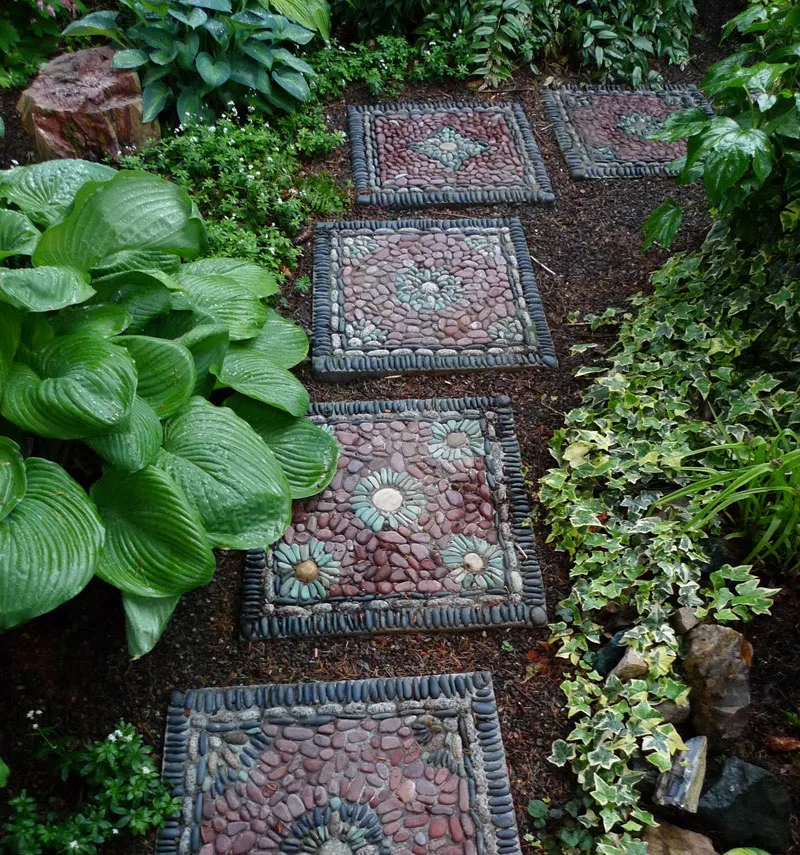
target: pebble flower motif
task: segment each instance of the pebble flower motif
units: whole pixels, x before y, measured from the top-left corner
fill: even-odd
[[[342,243],[344,256],[359,259],[363,259],[379,248],[380,244],[373,238],[368,235],[355,235],[342,238]]]
[[[421,483],[406,473],[399,473],[389,468],[385,468],[361,479],[352,492],[351,505],[356,516],[376,532],[385,529],[395,529],[402,525],[412,525],[426,506]]]
[[[518,319],[514,317],[507,317],[494,322],[489,326],[488,333],[494,342],[505,344],[520,344],[524,343],[524,333],[522,325]]]
[[[421,141],[409,143],[408,148],[413,151],[421,153],[439,162],[449,169],[455,171],[459,169],[467,159],[484,152],[489,148],[489,143],[472,139],[467,137],[450,127],[445,126],[432,132]]]
[[[365,319],[355,321],[346,324],[345,333],[348,338],[348,346],[353,347],[357,347],[367,345],[380,345],[386,342],[388,333],[369,320]]]
[[[437,268],[421,269],[412,263],[404,270],[398,273],[395,279],[395,292],[398,300],[408,304],[415,310],[438,311],[452,306],[463,294],[463,280],[445,270]]]
[[[325,598],[330,587],[341,575],[341,565],[327,552],[322,542],[312,539],[309,543],[303,544],[282,542],[273,548],[276,596],[279,602],[296,604],[309,602]]]
[[[432,437],[428,445],[431,456],[436,459],[453,460],[469,458],[482,453],[484,446],[484,437],[479,421],[471,419],[449,420],[430,424]]]
[[[280,844],[279,851],[285,855],[388,855],[390,847],[382,832],[381,825],[375,813],[364,805],[349,804],[334,796],[325,807],[315,809],[302,816],[292,824],[289,834]]]
[[[484,591],[492,589],[503,589],[505,584],[503,554],[500,547],[475,537],[456,535],[451,539],[450,543],[441,553],[442,561],[449,570],[449,575],[466,591]]]
[[[663,121],[655,115],[635,111],[623,115],[618,118],[616,124],[617,129],[629,136],[636,136],[643,139],[647,139],[650,134],[663,128]]]

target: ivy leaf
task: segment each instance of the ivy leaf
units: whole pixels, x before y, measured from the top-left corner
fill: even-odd
[[[575,758],[576,754],[576,749],[574,745],[569,743],[564,740],[559,739],[554,742],[552,746],[552,752],[548,760],[556,766],[562,767]]]

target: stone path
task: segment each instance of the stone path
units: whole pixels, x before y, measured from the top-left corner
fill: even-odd
[[[518,855],[520,848],[490,674],[472,674],[173,692],[168,712],[164,774],[184,803],[181,815],[160,832],[157,855],[273,853],[279,855]]]
[[[521,470],[521,461],[508,399],[473,399],[313,405],[311,418],[333,432],[340,444],[339,468],[330,486],[321,495],[296,503],[293,522],[283,539],[265,554],[262,550],[250,552],[245,579],[242,630],[246,638],[458,628],[545,622],[544,593],[532,533],[526,522],[529,512]]]
[[[327,223],[317,225],[314,276],[314,371],[324,379],[336,381],[362,376],[421,370],[449,372],[482,368],[545,365],[555,368],[556,358],[522,227],[517,219],[483,220],[418,220]]]

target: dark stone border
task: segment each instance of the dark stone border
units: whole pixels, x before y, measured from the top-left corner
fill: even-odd
[[[429,206],[439,204],[479,204],[497,202],[529,202],[552,203],[555,198],[542,156],[537,146],[527,117],[521,105],[515,102],[446,101],[442,102],[402,102],[390,104],[348,106],[348,126],[357,203],[365,205],[384,205],[402,207]],[[432,191],[412,188],[404,192],[395,191],[373,190],[369,183],[365,114],[390,114],[399,110],[416,110],[431,111],[456,108],[473,110],[477,108],[510,110],[517,124],[522,148],[520,155],[529,159],[528,167],[532,169],[539,189],[487,189]]]
[[[508,495],[509,521],[515,543],[523,553],[518,561],[523,583],[522,598],[520,604],[504,603],[500,605],[463,607],[434,607],[414,609],[368,609],[353,613],[327,612],[309,617],[264,615],[264,579],[267,561],[265,549],[248,550],[244,575],[241,634],[247,640],[353,634],[368,634],[397,631],[453,630],[522,625],[540,626],[547,623],[544,585],[537,557],[537,549],[532,528],[528,525],[530,512],[522,469],[522,462],[509,399],[501,396],[496,398],[477,397],[450,399],[317,403],[311,404],[310,415],[326,416],[387,414],[430,411],[449,412],[469,409],[486,410],[496,413],[495,431],[503,453],[503,471]]]
[[[301,705],[312,708],[326,704],[367,704],[391,701],[423,701],[444,698],[469,700],[477,734],[477,743],[466,741],[464,746],[474,759],[476,747],[479,753],[478,762],[466,758],[469,770],[479,770],[485,781],[485,794],[492,822],[492,828],[483,827],[483,834],[492,833],[498,855],[522,855],[491,673],[484,671],[471,673],[372,679],[352,681],[263,685],[246,687],[197,689],[170,692],[161,776],[173,789],[175,795],[185,798],[184,773],[188,757],[190,726],[193,713],[212,714],[222,711],[241,711],[255,707],[260,709]],[[181,816],[170,818],[158,834],[155,855],[178,855],[181,839],[187,827]],[[196,852],[200,848],[199,821],[190,830],[190,851]],[[474,778],[470,788],[471,803],[475,800]],[[353,717],[356,712],[343,712],[344,717]],[[198,815],[195,804],[193,818]]]
[[[713,118],[714,112],[709,103],[695,85],[668,85],[659,91],[643,85],[634,89],[619,85],[609,85],[603,88],[586,89],[573,84],[565,84],[557,88],[546,87],[542,89],[544,111],[553,125],[557,140],[572,177],[576,179],[653,177],[658,176],[673,176],[677,173],[666,164],[654,163],[624,162],[600,164],[593,160],[585,148],[581,147],[569,129],[573,125],[560,97],[561,92],[582,92],[586,94],[617,96],[621,94],[675,94],[692,96],[696,106]]]
[[[317,223],[315,229],[313,283],[313,345],[312,366],[315,373],[327,382],[338,382],[401,372],[452,372],[491,368],[518,368],[532,366],[557,367],[558,362],[521,222],[516,218],[438,220],[424,219],[385,221],[349,221]],[[504,228],[509,229],[519,272],[520,283],[528,312],[535,327],[537,344],[522,352],[499,354],[463,355],[459,353],[443,356],[428,353],[418,354],[415,350],[435,350],[435,347],[418,345],[402,348],[413,352],[377,357],[368,354],[333,356],[330,295],[332,231],[341,228],[372,230],[412,228],[419,229],[441,228]],[[460,350],[457,346],[446,350]],[[340,316],[340,324],[346,321]]]

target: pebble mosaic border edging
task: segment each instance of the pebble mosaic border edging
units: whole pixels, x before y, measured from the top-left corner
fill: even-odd
[[[514,102],[448,101],[427,103],[403,102],[391,104],[348,106],[348,124],[357,204],[405,207],[426,206],[451,203],[460,204],[478,204],[498,202],[529,202],[550,203],[555,201],[555,196],[528,119],[521,105]],[[380,155],[374,127],[375,116],[384,116],[411,111],[429,114],[438,111],[492,111],[503,115],[514,139],[517,152],[523,162],[526,175],[525,186],[491,188],[491,182],[478,189],[463,189],[456,187],[405,188],[395,189],[382,188],[377,165]]]
[[[668,85],[662,90],[654,90],[647,87],[630,88],[611,85],[603,88],[585,89],[573,84],[565,84],[557,88],[544,87],[542,91],[544,111],[553,125],[557,140],[569,168],[571,176],[576,179],[650,177],[676,174],[667,163],[640,161],[612,162],[601,163],[592,156],[592,152],[574,126],[563,100],[565,94],[579,93],[591,97],[638,95],[650,95],[662,97],[666,95],[689,96],[691,103],[713,117],[714,113],[708,101],[694,85]]]
[[[491,674],[479,673],[172,691],[168,706],[162,774],[184,805],[179,816],[169,820],[158,835],[156,855],[225,852],[317,853],[337,839],[341,841],[336,851],[389,855],[393,852],[426,853],[435,841],[439,852],[463,855],[520,855],[521,850]],[[337,757],[344,760],[320,787],[323,766],[296,752],[312,731],[319,733],[340,733],[339,748],[328,749],[331,767]],[[375,774],[357,769],[355,776],[346,777],[347,763],[384,749],[391,756]],[[275,763],[292,757],[276,784],[264,774],[267,754],[276,754]],[[423,797],[407,763],[414,758],[416,780],[428,781]],[[331,814],[347,823],[332,835]],[[445,808],[442,792],[455,789],[456,796]],[[419,817],[404,831],[403,817]],[[220,818],[219,830],[215,830],[210,814]],[[214,839],[225,832],[222,851]],[[222,801],[224,816],[214,806]],[[244,808],[252,804],[257,817]],[[358,733],[356,744],[347,736]],[[400,822],[388,822],[398,813]]]
[[[420,219],[388,221],[350,221],[318,223],[315,228],[313,284],[313,371],[323,380],[337,382],[401,372],[452,372],[491,368],[519,368],[531,366],[557,367],[558,363],[522,225],[517,218],[451,220]],[[464,347],[410,346],[374,353],[358,349],[336,353],[334,336],[340,337],[345,331],[348,318],[344,316],[342,287],[330,280],[336,273],[332,256],[335,233],[343,230],[382,233],[405,230],[474,230],[508,228],[518,280],[509,285],[521,289],[518,299],[524,302],[536,339],[520,347],[499,346],[480,349]]]
[[[368,606],[358,602],[358,598],[344,601],[344,608],[311,609],[297,606],[282,607],[269,602],[270,614],[267,610],[267,551],[248,550],[244,577],[241,634],[247,640],[420,630],[447,630],[496,626],[546,624],[545,595],[533,531],[528,524],[529,511],[521,460],[509,398],[473,398],[326,403],[311,404],[310,415],[316,422],[337,416],[351,420],[378,415],[428,414],[465,416],[472,412],[492,414],[496,449],[502,456],[500,470],[502,481],[494,489],[504,491],[503,506],[507,514],[508,540],[507,547],[513,549],[521,579],[521,592],[507,592],[504,598],[486,596],[487,602],[481,603],[456,596],[442,597],[411,593],[404,599],[370,598]]]

